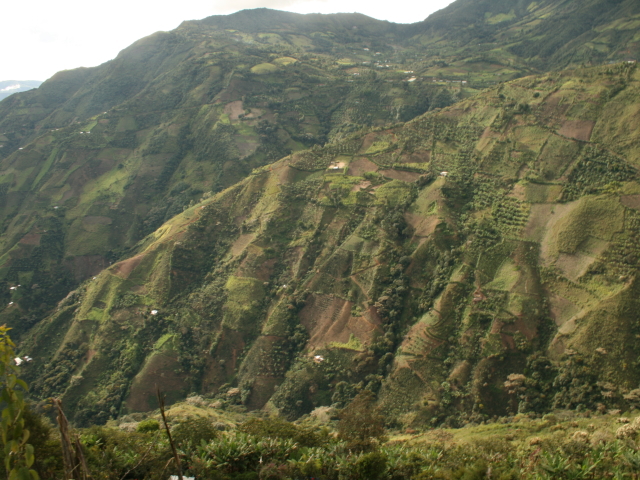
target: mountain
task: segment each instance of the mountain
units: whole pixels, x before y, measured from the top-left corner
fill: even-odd
[[[638,78],[635,67],[638,8],[634,2],[521,2],[460,0],[421,23],[400,26],[356,14],[302,15],[259,9],[183,23],[178,29],[145,37],[100,67],[60,72],[36,89],[0,101],[0,301],[0,319],[40,367],[27,371],[35,396],[62,395],[77,423],[102,422],[119,413],[154,408],[153,385],[162,382],[174,400],[195,391],[252,408],[269,408],[294,418],[320,405],[346,402],[363,387],[375,390],[390,419],[405,424],[477,421],[509,411],[616,405],[636,383],[632,312],[635,307],[637,168],[635,139]],[[557,22],[580,17],[580,27],[559,29]]]
[[[20,314],[0,313],[1,320],[10,324],[17,336],[41,317],[81,281],[96,274],[160,225],[202,197],[220,191],[247,176],[252,169],[272,162],[292,152],[333,141],[365,128],[408,120],[432,108],[447,106],[472,91],[461,86],[420,81],[408,82],[410,75],[397,63],[381,70],[346,57],[344,43],[353,30],[335,37],[313,31],[299,34],[251,33],[190,22],[173,32],[156,34],[137,42],[112,61],[97,68],[60,72],[34,91],[8,98],[0,104],[0,128],[4,145],[0,162],[0,225],[0,278],[5,292],[11,284],[31,285],[20,301]],[[390,25],[359,15],[319,17],[324,29],[341,27],[335,19],[361,26],[355,43],[361,46]],[[251,18],[259,18],[262,12],[249,12]],[[372,34],[361,25],[370,23]]]
[[[146,235],[187,206],[244,178],[252,169],[274,161],[292,152],[335,141],[363,129],[406,121],[431,109],[444,107],[498,81],[586,61],[582,51],[594,51],[591,61],[605,62],[633,57],[638,52],[633,21],[640,15],[635,2],[624,2],[602,14],[606,2],[551,2],[533,3],[459,0],[421,23],[402,26],[356,14],[304,15],[259,9],[183,23],[177,30],[150,35],[121,52],[117,58],[98,67],[59,72],[36,89],[0,101],[0,227],[0,288],[6,290],[10,284],[29,284],[33,288],[20,299],[21,315],[0,312],[0,321],[9,322],[17,336],[31,327],[74,287],[122,256]],[[551,40],[558,30],[553,21],[577,14],[589,16],[584,28]],[[564,54],[549,57],[545,52],[525,52],[525,46],[548,44]]]
[[[61,302],[55,314],[38,324],[21,346],[42,368],[30,372],[33,388],[39,396],[61,395],[79,423],[103,422],[114,414],[153,409],[155,385],[160,383],[173,400],[194,392],[238,401],[251,409],[267,407],[293,419],[320,406],[346,402],[363,387],[376,391],[389,420],[404,424],[459,424],[517,411],[547,411],[553,408],[612,408],[620,405],[623,395],[638,384],[636,331],[637,325],[640,206],[635,113],[640,95],[640,76],[634,64],[623,63],[525,78],[501,85],[449,107],[426,114],[401,126],[358,134],[326,146],[292,154],[275,163],[253,170],[246,179],[186,209],[144,240],[127,259],[115,263]]]
[[[7,97],[15,93],[24,92],[38,87],[43,82],[30,80],[31,81],[21,81],[10,80],[6,81],[0,81],[0,101]]]
[[[411,43],[421,45],[427,74],[464,78],[478,82],[487,77],[508,79],[522,72],[538,72],[578,66],[639,59],[640,49],[638,30],[640,19],[640,5],[632,0],[592,0],[581,2],[570,0],[458,0],[419,23],[407,27],[411,35]]]

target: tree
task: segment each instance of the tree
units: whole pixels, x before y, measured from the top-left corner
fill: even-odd
[[[338,437],[347,442],[347,447],[356,451],[364,451],[373,449],[377,442],[383,438],[385,433],[384,422],[384,418],[374,406],[375,400],[375,394],[368,390],[364,390],[356,396],[352,402],[341,412],[338,427]]]
[[[31,468],[35,459],[33,446],[27,442],[29,438],[29,430],[24,427],[24,414],[26,406],[24,395],[28,389],[27,384],[18,377],[18,368],[15,361],[15,345],[8,335],[9,328],[5,326],[0,326],[0,401],[4,407],[1,412],[0,431],[4,448],[4,464],[8,480],[40,480],[37,472]]]

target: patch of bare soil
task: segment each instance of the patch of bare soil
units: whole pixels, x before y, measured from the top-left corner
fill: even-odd
[[[402,352],[409,355],[424,357],[428,356],[430,353],[444,343],[444,341],[435,337],[430,333],[428,324],[424,322],[420,321],[413,326],[405,338],[401,346]]]
[[[276,387],[282,383],[282,378],[270,376],[259,375],[254,378],[251,392],[245,404],[249,410],[255,410],[263,408],[275,391]]]
[[[513,197],[521,201],[525,201],[526,199],[526,186],[520,183],[517,183],[513,188],[509,196]]]
[[[533,204],[531,208],[529,220],[525,230],[525,236],[527,240],[533,241],[541,243],[540,253],[543,264],[547,265],[554,260],[551,256],[555,251],[555,237],[554,226],[577,206],[578,202],[573,202],[566,204]]]
[[[356,192],[368,188],[371,184],[371,182],[369,181],[363,181],[358,184],[353,186],[351,190],[351,191]]]
[[[370,133],[365,136],[363,143],[360,150],[360,153],[363,153],[367,151],[375,141],[378,138],[379,134],[377,133]]]
[[[345,300],[327,295],[318,295],[312,294],[299,315],[302,323],[308,331],[310,338],[308,344],[311,350],[322,347],[332,342],[347,343],[352,334],[363,342],[368,342],[380,325],[380,318],[369,310],[362,317],[351,317],[351,310],[354,304]]]
[[[234,101],[227,104],[224,108],[223,113],[228,114],[231,121],[237,121],[240,114],[244,114],[243,102],[239,100],[238,101]]]
[[[561,135],[583,141],[589,141],[595,122],[587,120],[565,120],[558,132]]]
[[[237,361],[239,356],[245,348],[245,345],[241,333],[226,329],[223,329],[218,345],[213,356],[208,356],[202,381],[202,393],[217,393],[219,387],[228,382],[228,379],[236,373]]]
[[[419,173],[403,171],[399,170],[391,169],[386,170],[381,170],[380,173],[386,177],[407,182],[414,182],[420,177]]]
[[[85,355],[83,359],[83,360],[85,364],[87,363],[96,355],[97,351],[98,350],[93,349],[89,349]]]
[[[546,226],[552,211],[554,205],[550,204],[535,204],[531,206],[529,219],[524,231],[524,235],[527,240],[538,242],[542,241],[543,238],[546,231]]]
[[[548,96],[544,103],[543,110],[543,116],[563,115],[569,109],[569,104],[565,103],[566,104],[561,105],[564,96],[561,92],[557,92]]]
[[[497,132],[493,131],[490,126],[487,126],[483,132],[480,138],[480,139],[495,138],[499,138],[501,135]]]
[[[180,365],[174,354],[156,354],[151,357],[143,368],[134,379],[126,403],[127,407],[129,411],[147,411],[157,408],[156,391],[156,385],[160,385],[163,392],[166,392],[168,403],[172,403],[178,399],[181,395],[181,390],[185,388],[184,375],[176,373]]]
[[[556,262],[556,266],[563,272],[565,276],[573,281],[576,281],[586,273],[590,265],[595,261],[597,257],[579,252],[575,254],[570,254],[560,253]]]
[[[42,235],[38,233],[32,232],[33,233],[29,233],[23,237],[22,238],[19,242],[20,244],[27,245],[36,245],[36,246],[40,245],[40,241]]]
[[[501,342],[503,347],[507,348],[508,350],[515,351],[517,350],[516,344],[514,338],[510,335],[506,333],[500,333]]]
[[[230,250],[233,256],[236,256],[243,252],[244,250],[251,242],[255,238],[255,234],[244,234],[240,235],[232,245]]]
[[[112,273],[125,279],[128,278],[131,273],[140,263],[146,255],[143,253],[130,258],[118,263],[114,265],[112,269]]]
[[[408,212],[404,214],[405,220],[414,228],[414,236],[419,237],[428,237],[433,233],[440,222],[440,218],[435,215],[425,216]]]
[[[557,334],[552,341],[548,350],[550,359],[559,359],[564,352],[567,348],[567,346],[569,339],[566,335]]]
[[[257,137],[240,135],[235,137],[236,145],[240,154],[241,159],[246,157],[250,155],[255,152],[259,145],[259,141],[255,138]],[[232,162],[228,165],[231,167],[236,167]]]
[[[275,258],[266,260],[262,260],[261,252],[254,252],[255,248],[249,247],[249,252],[234,274],[239,277],[246,277],[255,278],[264,282],[269,280],[273,272],[273,268],[278,259]]]
[[[528,324],[525,318],[520,316],[516,318],[515,322],[505,325],[501,325],[501,331],[506,332],[511,334],[520,333],[525,336],[527,340],[531,340],[538,335],[535,326]]]
[[[117,324],[126,329],[134,325],[141,325],[144,321],[142,316],[147,309],[146,307],[138,305],[137,306],[122,308],[115,310],[112,309],[110,315],[111,319]]]
[[[65,263],[66,267],[72,272],[76,281],[82,281],[99,273],[104,269],[108,267],[109,263],[106,258],[100,255],[87,255],[83,256],[76,256],[66,260]]]
[[[516,346],[513,334],[519,330],[512,325],[506,326],[504,322],[498,319],[494,319],[493,324],[492,322],[490,333],[494,335],[498,335],[500,337],[502,346],[510,350],[516,350]]]
[[[251,108],[249,113],[245,115],[245,118],[250,119],[254,119],[259,117],[262,116],[263,112],[261,109],[255,108]]]
[[[351,162],[348,169],[347,174],[351,176],[362,176],[363,173],[368,172],[373,172],[377,171],[378,167],[377,165],[366,158],[361,157],[356,159]]]
[[[280,184],[288,184],[294,180],[297,172],[288,165],[278,165],[272,169],[278,173],[278,179]]]
[[[148,292],[148,290],[146,286],[144,285],[135,285],[137,286],[133,286],[131,289],[132,292],[138,295],[146,295]]]
[[[640,195],[624,195],[620,197],[620,203],[625,206],[633,209],[640,210]]]
[[[400,163],[428,163],[431,159],[431,151],[422,151],[418,153],[402,154],[398,161]]]
[[[565,323],[571,318],[575,316],[580,310],[580,308],[567,299],[552,292],[549,296],[549,303],[551,316],[558,327],[562,326]]]

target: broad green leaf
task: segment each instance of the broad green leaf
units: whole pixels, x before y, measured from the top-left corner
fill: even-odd
[[[26,466],[30,468],[33,464],[35,459],[33,446],[29,444],[25,445],[25,454]]]

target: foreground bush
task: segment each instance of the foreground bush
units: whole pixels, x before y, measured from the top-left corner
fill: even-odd
[[[630,479],[637,478],[640,471],[640,431],[609,424],[611,432],[590,428],[579,430],[575,422],[558,423],[550,417],[510,426],[496,424],[484,426],[473,434],[473,428],[458,431],[457,435],[467,435],[466,440],[454,441],[451,433],[437,430],[417,444],[400,441],[393,443],[369,442],[368,450],[352,449],[353,441],[275,418],[253,418],[234,430],[219,432],[206,417],[187,419],[173,425],[173,431],[185,475],[204,480],[383,480],[472,480],[477,479],[508,480]],[[165,480],[176,471],[164,430],[134,431],[128,432],[106,427],[92,427],[81,432],[80,437],[93,480]],[[28,424],[33,431],[37,465],[42,480],[63,478],[61,466],[55,462],[55,452],[59,445],[53,430],[35,416],[28,414]],[[530,430],[517,441],[509,432],[522,428]],[[615,430],[628,433],[615,439]],[[501,434],[490,433],[499,426]]]

